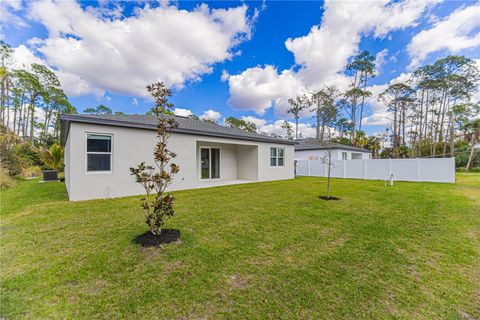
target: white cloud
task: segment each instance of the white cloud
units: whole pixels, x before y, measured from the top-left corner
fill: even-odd
[[[20,28],[27,27],[28,25],[25,20],[20,17],[17,13],[22,9],[21,0],[2,0],[0,3],[0,39],[4,39],[4,28],[7,26],[12,26],[16,28]]]
[[[132,98],[132,103],[134,106],[138,106],[139,103],[137,98]]]
[[[259,127],[258,128],[258,132],[263,133],[269,135],[273,134],[285,137],[287,136],[286,130],[282,128],[284,120],[278,120],[272,123],[267,123]],[[302,138],[315,137],[316,133],[316,129],[309,124],[300,122],[299,121],[299,126],[298,130],[299,134]],[[288,121],[292,128],[295,133],[295,123]]]
[[[381,69],[383,65],[384,65],[386,61],[386,57],[388,54],[388,49],[385,48],[377,53],[375,56],[375,68],[377,75],[381,73]]]
[[[221,118],[222,116],[220,112],[210,109],[206,111],[199,117],[199,118],[203,120],[212,120],[216,122],[218,122]]]
[[[237,75],[228,76],[230,91],[230,105],[238,109],[252,110],[262,115],[268,108],[275,106],[276,114],[284,114],[287,107],[286,100],[308,90],[318,89],[322,86],[335,84],[341,88],[347,88],[348,81],[342,73],[350,58],[357,53],[362,36],[386,37],[389,32],[417,25],[418,20],[427,9],[440,2],[441,0],[418,1],[414,0],[396,1],[381,0],[383,1],[326,1],[324,8],[324,13],[321,25],[313,26],[307,35],[300,37],[286,40],[285,45],[288,50],[293,53],[296,65],[300,67],[297,71],[289,69],[278,72],[274,66],[257,67],[249,68]]]
[[[462,50],[480,47],[480,2],[477,2],[476,4],[458,9],[442,20],[436,22],[432,28],[420,32],[413,37],[407,48],[412,60],[409,68],[414,68],[418,66],[427,58],[429,54],[442,50],[447,50],[453,53],[457,53]]]
[[[227,81],[230,75],[229,75],[228,71],[224,69],[222,72],[221,77],[221,81]]]
[[[253,110],[259,114],[262,114],[274,104],[277,108],[277,113],[285,115],[288,108],[288,98],[305,91],[305,87],[292,70],[285,70],[279,74],[274,66],[268,65],[264,67],[259,67],[250,68],[237,75],[230,75],[228,79],[229,83],[230,98],[228,102],[233,108],[244,110]]]
[[[145,85],[155,81],[163,81],[169,86],[181,88],[186,82],[199,80],[203,74],[211,73],[213,64],[232,58],[235,53],[232,51],[236,45],[250,37],[252,22],[247,15],[247,5],[226,9],[211,9],[206,5],[200,5],[191,11],[181,10],[173,6],[161,6],[153,8],[146,4],[136,10],[136,15],[128,17],[121,17],[122,9],[118,4],[114,9],[84,9],[76,2],[58,1],[43,1],[30,4],[30,17],[43,24],[50,35],[38,45],[38,51],[45,56],[47,63],[66,74],[65,78],[78,80],[81,88],[70,91],[76,94],[97,93],[94,88],[102,92],[107,91],[123,94],[146,95]]]
[[[286,138],[287,132],[282,127],[284,120],[277,120],[272,122],[268,122],[268,121],[264,119],[251,116],[242,116],[241,119],[245,121],[251,122],[255,124],[257,128],[257,132],[269,135],[275,134]],[[316,131],[314,127],[307,123],[299,122],[299,133],[303,138],[311,137],[315,137]],[[295,130],[295,123],[292,121],[287,121],[292,127],[293,130]]]
[[[189,117],[187,116],[193,115],[192,111],[188,109],[179,108],[175,108],[174,110],[174,114],[178,116]]]
[[[242,116],[241,119],[247,122],[249,122],[253,123],[259,128],[265,125],[268,122],[264,119],[263,119],[251,116]]]

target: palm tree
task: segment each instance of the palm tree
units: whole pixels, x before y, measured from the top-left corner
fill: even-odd
[[[42,154],[42,159],[43,161],[49,169],[57,170],[61,169],[63,165],[63,161],[64,151],[61,145],[57,144],[52,144],[49,149],[43,149]]]

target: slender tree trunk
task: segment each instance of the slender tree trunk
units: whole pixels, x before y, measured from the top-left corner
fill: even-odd
[[[320,140],[322,141],[324,140],[325,126],[325,119],[322,119],[322,122],[320,134]]]
[[[298,126],[299,118],[297,114],[295,117],[296,127],[295,140],[298,140]]]
[[[22,111],[23,105],[22,107],[23,102],[22,100],[22,103],[19,104],[19,108],[18,112],[19,114],[18,118],[17,131],[17,135],[20,135],[21,124],[22,120]]]
[[[14,111],[13,118],[13,131],[15,134],[16,130],[16,126],[17,110],[17,105],[16,107],[14,103],[13,108],[13,113]]]
[[[422,136],[423,126],[422,128],[423,120],[423,109],[424,95],[424,91],[422,88],[422,94],[420,108],[420,112],[418,122],[419,120],[419,130],[418,149],[418,155],[419,159],[421,156],[422,140]]]
[[[448,109],[449,103],[448,99],[448,95],[449,94],[445,93],[445,97],[441,108],[441,112],[440,129],[440,135],[439,140],[441,136],[442,140],[443,139],[444,127],[444,121],[445,115]]]
[[[472,161],[473,158],[476,141],[476,136],[475,132],[474,132],[471,139],[471,148],[468,160],[465,169],[468,171],[470,168]]]
[[[320,103],[319,99],[317,99],[317,103],[316,118],[316,139],[319,140],[320,138]]]
[[[402,108],[402,135],[403,145],[406,145],[405,128],[406,116],[406,109],[404,105]]]
[[[453,108],[452,109],[450,115],[450,139],[449,137],[450,145],[450,157],[454,157],[455,155],[455,124],[454,126],[455,120],[455,114]]]
[[[363,130],[362,129],[363,110],[364,107],[365,95],[367,83],[367,79],[368,77],[369,76],[365,75],[364,84],[364,94],[362,95],[362,99],[360,112],[359,125],[359,131]]]
[[[357,101],[357,97],[355,96],[353,96],[352,104],[351,109],[352,126],[351,139],[351,144],[354,145],[356,144],[355,137],[356,139],[356,115]],[[358,73],[356,70],[355,75],[354,82],[354,86],[352,87],[356,88],[357,86],[357,81]]]
[[[448,138],[447,140],[448,132],[449,128],[446,128],[445,135],[443,139],[444,139],[443,144],[443,150],[442,157],[445,158],[446,154],[447,142]]]
[[[0,101],[0,117],[3,125],[5,126],[5,85],[6,75],[2,80],[1,84]]]
[[[33,100],[31,103],[31,110],[30,127],[30,142],[33,143],[34,141],[34,123],[35,109],[35,105]]]
[[[425,112],[425,116],[424,127],[425,131],[424,135],[425,139],[429,136],[427,136],[428,132],[428,121],[429,103],[429,92],[427,91],[426,97]]]
[[[22,137],[25,141],[26,135],[26,128],[28,123],[29,115],[29,108],[25,107],[24,106],[22,121]]]
[[[397,130],[397,112],[398,114],[397,107],[397,97],[395,97],[394,100],[394,113],[393,130],[393,146],[394,148],[398,147]]]
[[[445,90],[442,90],[442,94],[440,102],[440,109],[438,113],[437,114],[437,118],[434,135],[433,144],[433,154],[434,158],[436,154],[437,136],[438,137],[440,141],[440,139],[442,132],[441,124],[440,121],[442,112],[443,114],[444,105],[444,101],[446,97],[446,93]]]
[[[8,132],[10,129],[9,124],[10,126],[10,109],[9,92],[9,80],[6,76],[6,98],[5,96],[6,104],[6,128]]]

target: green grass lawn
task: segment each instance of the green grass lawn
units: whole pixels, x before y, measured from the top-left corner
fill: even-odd
[[[176,214],[165,227],[181,229],[182,241],[159,248],[142,249],[131,240],[146,230],[137,197],[79,202],[67,202],[64,184],[33,181],[18,181],[15,187],[1,192],[1,240],[0,244],[1,284],[0,318],[57,319],[327,319],[480,319],[480,174],[458,174],[456,184],[411,183],[399,182],[387,189],[383,181],[333,180],[332,193],[343,200],[326,202],[317,198],[326,187],[326,179],[308,178],[176,192]]]

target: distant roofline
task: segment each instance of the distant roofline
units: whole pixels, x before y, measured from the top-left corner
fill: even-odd
[[[62,145],[65,142],[69,132],[69,122],[86,123],[122,127],[135,128],[139,129],[154,130],[156,129],[156,125],[134,122],[108,119],[93,117],[89,117],[88,115],[62,114],[61,113],[60,118],[62,125]],[[256,133],[252,133],[251,135],[246,135],[231,133],[221,133],[209,131],[191,129],[175,128],[171,132],[195,135],[224,138],[230,138],[242,140],[273,143],[290,145],[294,145],[298,142],[290,140],[279,139]],[[191,118],[174,115],[177,117],[189,119]],[[191,119],[195,121],[202,121],[200,120]]]
[[[342,144],[337,142],[331,142],[327,141],[323,142],[319,142],[312,138],[308,138],[306,139],[298,140],[299,145],[298,143],[295,147],[295,151],[302,151],[317,150],[334,149],[354,151],[369,153],[373,152],[370,150],[356,147]],[[312,141],[309,143],[302,143],[302,141]],[[330,145],[327,144],[330,143]]]

